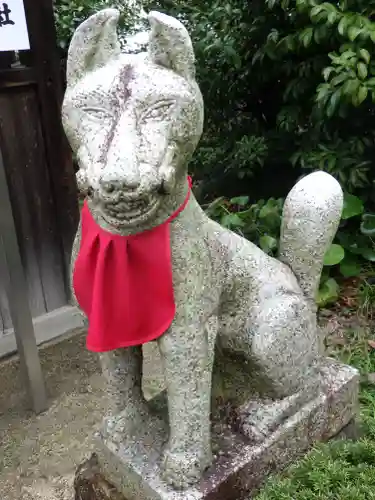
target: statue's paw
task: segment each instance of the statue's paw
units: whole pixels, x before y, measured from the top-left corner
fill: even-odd
[[[210,452],[205,454],[192,453],[174,452],[170,450],[166,450],[164,454],[164,458],[162,466],[163,471],[162,476],[165,482],[176,489],[183,490],[196,483],[201,479],[203,472],[212,464],[212,457]]]

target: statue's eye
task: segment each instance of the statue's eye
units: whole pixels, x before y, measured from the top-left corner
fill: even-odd
[[[110,112],[103,108],[95,107],[86,107],[82,108],[82,112],[83,111],[92,118],[98,120],[111,120],[114,118],[113,117]]]
[[[144,121],[155,119],[156,120],[163,120],[167,118],[172,108],[174,103],[172,102],[163,102],[157,104],[146,110],[144,114],[142,115],[141,120]]]

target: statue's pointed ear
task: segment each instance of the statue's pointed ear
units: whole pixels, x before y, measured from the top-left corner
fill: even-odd
[[[120,54],[120,47],[116,30],[119,17],[119,12],[114,9],[104,9],[91,16],[78,27],[73,36],[69,47],[67,65],[67,83],[68,87],[73,86],[87,73],[106,64],[110,59],[114,58]]]
[[[151,27],[148,51],[150,59],[157,64],[170,69],[186,79],[191,80],[195,79],[195,57],[191,39],[188,32],[181,22],[174,18],[158,12],[153,11],[149,13],[148,17]]]

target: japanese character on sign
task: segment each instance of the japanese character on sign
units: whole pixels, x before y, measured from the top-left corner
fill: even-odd
[[[13,25],[16,23],[10,19],[10,15],[11,11],[7,3],[3,3],[1,8],[1,3],[0,6],[0,28],[6,25]]]

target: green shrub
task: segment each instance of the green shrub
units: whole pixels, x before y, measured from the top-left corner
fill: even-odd
[[[372,101],[375,96],[375,63],[372,57],[375,39],[374,0],[341,0],[333,3],[316,0],[269,0],[265,2],[244,2],[240,0],[209,0],[205,3],[194,0],[148,0],[143,3],[146,10],[156,8],[183,20],[191,33],[197,60],[197,77],[205,99],[206,124],[203,138],[191,165],[195,180],[204,180],[202,196],[209,199],[218,195],[247,194],[254,201],[268,171],[278,178],[266,187],[262,197],[275,196],[275,188],[280,185],[280,192],[285,193],[304,170],[324,169],[336,177],[348,193],[361,195],[367,204],[373,194],[371,170],[374,154],[374,125]],[[136,16],[118,0],[56,0],[56,18],[60,45],[65,48],[76,25],[94,11],[106,5],[119,6],[123,15],[119,32],[128,32],[134,25]]]
[[[56,29],[57,30],[58,44],[61,49],[66,50],[69,44],[71,38],[77,26],[95,12],[105,5],[105,0],[54,0],[55,19]]]
[[[274,172],[279,167],[278,185],[286,179],[285,192],[303,170],[323,169],[333,174],[348,192],[371,198],[373,187],[371,175],[374,147],[373,111],[371,101],[375,91],[375,64],[372,59],[375,28],[373,20],[374,0],[367,2],[356,0],[330,3],[312,0],[273,0],[245,3],[241,0],[210,0],[204,3],[190,0],[180,0],[176,2],[162,1],[153,4],[168,13],[180,15],[185,21],[192,35],[197,59],[197,75],[205,99],[206,111],[206,124],[205,133],[192,165],[195,177],[205,181],[209,187],[204,194],[209,198],[211,194],[227,195],[227,182],[215,190],[214,179],[222,181],[222,177],[246,179],[236,183],[236,194],[256,195],[261,169]],[[274,196],[271,185],[265,196]]]
[[[325,256],[320,289],[317,298],[317,305],[322,307],[335,302],[339,295],[339,285],[335,278],[339,276],[350,277],[359,275],[366,262],[375,262],[375,244],[372,238],[375,233],[375,215],[364,213],[364,205],[361,199],[345,192],[344,199],[344,206],[339,230],[332,245],[328,250]],[[284,200],[271,198],[267,200],[261,200],[253,204],[249,203],[249,197],[245,196],[230,198],[219,197],[205,208],[207,214],[226,227],[245,237],[257,245],[270,255],[276,257],[278,253],[282,210]]]
[[[119,25],[119,33],[131,33],[137,21],[139,12],[137,9],[130,9],[126,2],[119,0],[54,0],[55,21],[57,33],[58,44],[63,54],[66,52],[73,34],[78,25],[88,18],[91,15],[104,8],[113,7],[117,8],[121,14]]]
[[[282,209],[284,200],[271,198],[267,200],[260,200],[255,204],[249,204],[249,198],[245,196],[243,197],[237,197],[227,200],[224,198],[219,198],[206,207],[206,213],[225,227],[232,230],[245,237],[257,245],[270,255],[276,256],[278,251]]]

